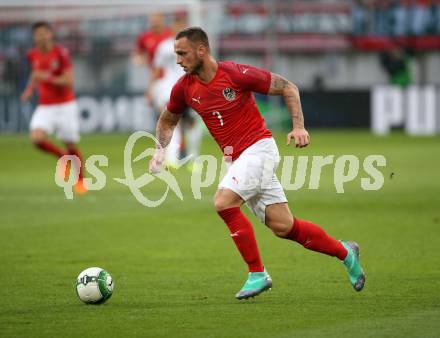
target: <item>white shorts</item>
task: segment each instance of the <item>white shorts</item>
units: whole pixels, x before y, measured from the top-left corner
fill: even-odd
[[[153,95],[153,104],[154,104],[156,108],[161,110],[164,109],[170,98],[171,91],[173,87],[174,83],[165,79],[159,79],[154,83],[152,91]]]
[[[63,141],[76,143],[80,140],[79,125],[79,110],[76,101],[72,101],[60,104],[38,105],[31,119],[30,126],[30,130],[41,129],[50,134],[56,133],[57,137]]]
[[[267,205],[279,203],[286,203],[287,201],[284,191],[275,173],[280,161],[280,158],[277,146],[273,138],[267,138],[259,141],[246,149],[230,166],[226,174],[220,183],[219,188],[226,188],[231,190],[240,196],[245,201],[247,205],[260,220],[263,223],[265,223],[265,210]]]

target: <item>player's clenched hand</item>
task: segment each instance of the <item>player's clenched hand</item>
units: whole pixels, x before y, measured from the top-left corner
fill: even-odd
[[[162,169],[165,158],[165,149],[161,147],[160,148],[156,148],[156,150],[149,164],[149,171],[151,174],[155,174],[159,173]]]
[[[295,142],[296,146],[301,148],[307,146],[310,142],[310,137],[306,129],[304,128],[295,128],[290,132],[288,133],[287,138],[287,145],[289,145],[292,139],[293,138]]]

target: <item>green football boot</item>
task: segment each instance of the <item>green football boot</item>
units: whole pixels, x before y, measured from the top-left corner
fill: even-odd
[[[249,272],[247,280],[241,290],[235,296],[238,300],[245,299],[256,296],[272,287],[272,280],[270,276],[264,268],[264,272]]]
[[[359,292],[363,289],[366,281],[366,276],[360,264],[359,256],[360,256],[359,250],[359,246],[356,242],[348,241],[340,241],[345,248],[347,249],[348,253],[346,257],[343,262],[343,263],[347,268],[349,276],[350,281],[354,289]]]

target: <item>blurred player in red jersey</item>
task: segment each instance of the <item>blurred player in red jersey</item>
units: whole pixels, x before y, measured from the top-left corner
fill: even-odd
[[[149,18],[149,30],[142,33],[138,36],[136,43],[136,48],[133,56],[136,60],[136,63],[140,63],[144,64],[151,65],[158,45],[164,40],[172,36],[172,32],[170,28],[166,26],[165,19],[162,13],[153,13]]]
[[[73,68],[68,50],[60,45],[54,43],[53,32],[49,22],[37,22],[32,26],[32,30],[35,47],[28,51],[28,58],[31,65],[31,72],[27,86],[21,96],[22,101],[28,101],[33,94],[34,89],[38,89],[39,97],[39,103],[32,117],[30,124],[30,139],[35,146],[43,151],[50,153],[59,158],[65,155],[76,155],[82,164],[82,156],[76,144],[80,140],[79,127],[79,113],[73,90]],[[75,187],[76,193],[85,193],[87,189],[83,180],[83,164],[76,168],[79,172],[79,179]],[[61,149],[48,140],[48,135],[55,132],[63,142],[66,149]],[[70,170],[67,166],[70,162],[66,166],[63,175],[67,175]]]
[[[244,202],[261,221],[269,227],[276,236],[297,242],[308,249],[336,257],[343,262],[347,269],[350,281],[356,291],[361,291],[365,283],[365,275],[359,263],[359,246],[354,242],[338,241],[329,236],[320,226],[293,216],[288,206],[286,196],[275,174],[280,159],[277,146],[258,109],[252,92],[282,96],[291,115],[293,125],[292,129],[287,135],[287,145],[293,139],[299,148],[309,145],[310,137],[304,126],[304,121],[298,88],[292,83],[281,76],[252,66],[239,64],[232,62],[217,62],[210,53],[209,41],[205,32],[200,27],[190,27],[177,34],[174,46],[178,64],[183,67],[186,74],[174,85],[168,105],[161,115],[157,125],[156,134],[159,143],[150,164],[149,171],[155,174],[161,170],[167,145],[184,109],[191,107],[200,114],[208,129],[225,154],[232,158],[232,162],[226,174],[220,183],[214,198],[215,209],[229,228],[234,243],[248,266],[248,278],[241,290],[236,295],[236,299],[244,299],[258,295],[272,286],[272,280],[262,263],[251,223],[239,209]]]
[[[174,36],[181,30],[188,26],[186,16],[182,13],[175,13],[171,28],[174,35],[164,40],[158,45],[153,62],[154,71],[151,97],[157,111],[162,112],[169,100],[172,87],[184,73],[183,69],[176,63],[176,55],[174,52]],[[198,157],[202,135],[202,131],[197,114],[192,109],[186,109],[182,115],[182,119],[175,129],[171,140],[168,146],[165,159],[167,166],[173,167],[177,167],[178,161],[181,157],[182,153],[186,152],[194,158]],[[190,170],[198,170],[198,166],[193,161],[189,163]]]
[[[150,81],[153,80],[153,81],[162,76],[162,73],[157,74],[154,70],[153,60],[158,46],[161,42],[172,36],[172,32],[170,28],[166,26],[165,19],[162,13],[155,13],[149,16],[149,29],[138,36],[136,43],[136,47],[132,54],[132,60],[134,64],[141,65],[147,65],[150,71]],[[145,95],[150,104],[152,101],[150,83],[145,91]]]

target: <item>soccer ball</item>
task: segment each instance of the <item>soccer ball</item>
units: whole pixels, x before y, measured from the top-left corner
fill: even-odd
[[[79,299],[85,303],[90,304],[99,304],[103,303],[110,298],[113,292],[114,284],[111,275],[105,270],[101,268],[97,267],[91,267],[86,269],[79,274],[77,278],[76,285],[76,289]]]

